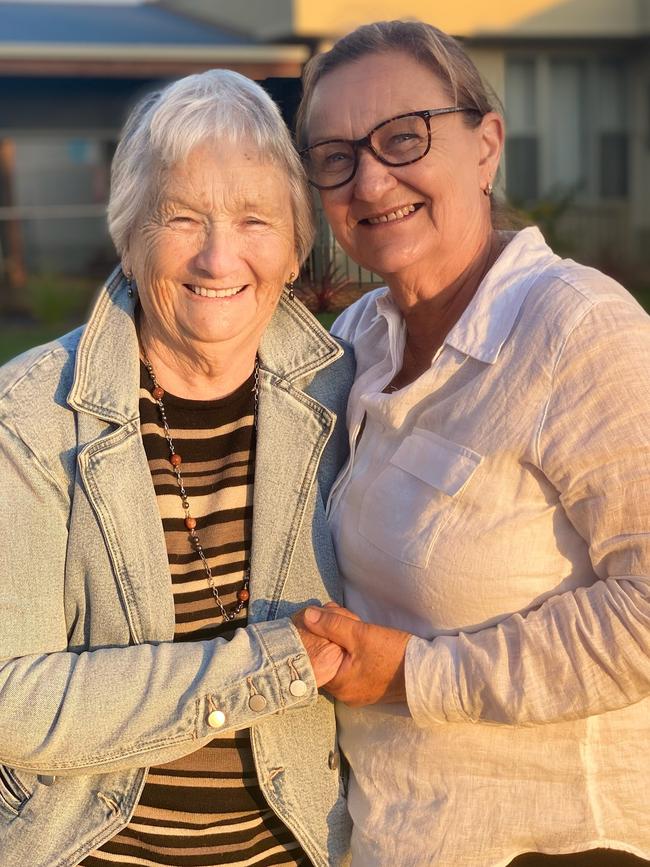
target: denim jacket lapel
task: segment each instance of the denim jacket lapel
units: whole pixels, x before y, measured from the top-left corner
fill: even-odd
[[[138,424],[132,422],[92,442],[78,456],[78,466],[84,489],[101,527],[128,621],[133,642],[172,640],[174,632],[174,612],[164,534]]]
[[[116,269],[102,291],[78,348],[74,380],[67,402],[79,412],[79,442],[84,445],[78,457],[79,473],[86,493],[102,531],[128,619],[132,638],[136,642],[172,639],[174,630],[174,613],[164,535],[139,428],[139,354],[132,299],[128,297],[121,269]]]
[[[301,304],[283,296],[262,340],[260,348],[260,395],[253,514],[253,539],[251,555],[251,599],[249,614],[251,621],[271,620],[276,616],[295,551],[299,532],[303,522],[323,451],[331,435],[336,419],[334,414],[308,394],[309,385],[315,374],[341,357],[343,352],[340,346]]]
[[[260,400],[253,511],[253,540],[251,556],[251,594],[250,617],[254,622],[273,618],[286,581],[300,528],[304,517],[311,488],[315,483],[319,460],[336,422],[333,413],[286,381],[261,369],[260,374]],[[295,437],[298,429],[301,437]]]

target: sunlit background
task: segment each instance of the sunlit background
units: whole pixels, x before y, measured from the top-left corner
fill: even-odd
[[[291,125],[300,93],[299,78],[304,61],[355,25],[375,19],[416,16],[458,36],[504,105],[508,127],[506,157],[498,189],[522,222],[537,222],[556,251],[595,265],[618,278],[650,307],[650,0],[502,0],[494,5],[477,0],[441,3],[380,0],[191,0],[75,2],[0,2],[0,362],[83,321],[94,291],[116,263],[105,222],[110,162],[127,109],[141,94],[181,75],[214,67],[233,68],[260,81],[280,104]],[[346,259],[321,221],[315,250],[302,276],[303,295],[316,310],[340,307],[378,280]]]

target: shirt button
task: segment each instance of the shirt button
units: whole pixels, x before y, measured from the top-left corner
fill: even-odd
[[[262,695],[258,693],[253,695],[249,700],[249,707],[252,711],[257,712],[261,712],[267,707],[267,702],[266,698]]]
[[[336,750],[330,752],[328,758],[328,765],[331,770],[338,770],[340,766],[340,753]]]
[[[218,710],[214,710],[209,714],[207,722],[210,727],[215,728],[219,728],[224,725],[226,720],[225,715],[222,711]]]
[[[290,684],[289,689],[290,693],[295,697],[301,697],[305,695],[307,691],[307,686],[304,681],[300,680],[293,680]]]

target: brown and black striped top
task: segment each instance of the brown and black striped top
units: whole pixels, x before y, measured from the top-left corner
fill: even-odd
[[[85,867],[164,865],[171,867],[212,867],[216,865],[310,865],[298,842],[267,805],[258,784],[248,730],[243,730],[213,740],[209,745],[177,761],[150,769],[139,803],[128,826],[82,862]],[[207,402],[186,400],[165,394],[164,405],[176,451],[182,456],[181,470],[196,529],[226,609],[233,609],[250,556],[254,470],[254,376],[227,398]],[[231,638],[235,629],[246,625],[247,606],[231,624],[222,622],[202,565],[189,542],[176,479],[169,462],[169,451],[146,369],[141,365],[140,417],[142,435],[165,532],[175,609],[175,641],[202,640],[217,637]]]

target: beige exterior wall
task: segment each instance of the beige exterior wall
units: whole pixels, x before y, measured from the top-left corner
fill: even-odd
[[[433,3],[429,0],[328,0],[324,3],[313,0],[218,0],[164,0],[165,4],[257,35],[262,38],[285,38],[292,36],[327,38],[346,32],[359,24],[374,20],[404,17],[418,17],[458,36],[533,36],[624,37],[650,33],[650,0],[501,0],[497,3],[486,3],[482,0],[467,0],[463,3]]]
[[[497,3],[474,2],[433,4],[430,0],[355,0],[328,0],[327,4],[315,3],[311,0],[295,0],[295,32],[299,34],[320,33],[327,34],[344,32],[361,23],[373,20],[414,16],[434,24],[444,30],[458,36],[495,35],[602,35],[610,37],[614,35],[632,35],[638,33],[642,25],[642,14],[648,0],[571,0],[564,2],[550,0],[501,0]]]

